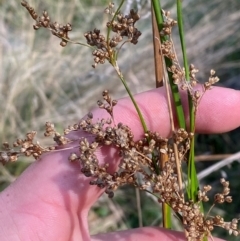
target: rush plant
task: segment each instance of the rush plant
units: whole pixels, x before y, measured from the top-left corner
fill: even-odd
[[[66,137],[68,133],[80,130],[90,134],[91,138],[80,138],[78,147],[79,153],[73,152],[66,161],[81,162],[81,172],[87,177],[91,177],[90,185],[94,185],[104,189],[109,198],[113,198],[115,190],[124,185],[131,185],[156,197],[158,202],[162,204],[163,224],[164,228],[171,228],[171,213],[175,214],[185,231],[186,239],[190,241],[201,240],[206,240],[211,234],[215,227],[221,227],[237,237],[240,233],[238,229],[238,219],[234,218],[229,222],[219,215],[211,216],[211,210],[216,204],[231,203],[229,182],[222,178],[220,182],[222,189],[221,193],[216,193],[210,210],[204,210],[203,203],[209,202],[208,193],[211,189],[211,185],[206,185],[202,188],[199,187],[194,160],[195,119],[199,104],[206,91],[211,91],[211,86],[220,80],[212,69],[209,78],[204,84],[199,84],[196,76],[198,69],[192,64],[188,65],[184,36],[181,0],[176,1],[178,17],[177,21],[171,18],[170,13],[162,9],[159,0],[152,0],[152,11],[154,30],[154,45],[158,44],[159,48],[155,46],[156,73],[157,85],[165,85],[168,103],[171,131],[171,135],[167,138],[163,138],[159,133],[151,131],[143,117],[142,112],[131,91],[118,63],[124,44],[137,44],[141,35],[136,25],[140,18],[138,12],[132,9],[127,15],[120,13],[125,0],[121,0],[119,5],[115,7],[114,3],[109,3],[105,10],[108,17],[105,30],[95,29],[87,31],[84,35],[86,43],[75,41],[70,38],[69,33],[73,29],[70,23],[62,25],[52,20],[47,11],[39,15],[26,1],[20,2],[35,22],[33,26],[34,30],[45,28],[58,38],[62,47],[67,47],[70,43],[90,48],[93,59],[93,69],[103,64],[110,64],[114,69],[132,101],[142,125],[144,134],[140,140],[134,140],[131,128],[123,123],[116,123],[114,117],[114,108],[118,102],[112,98],[108,90],[103,90],[102,99],[97,102],[98,107],[105,110],[110,118],[93,121],[93,114],[89,113],[85,119],[73,125],[69,125],[62,135],[55,130],[54,124],[46,122],[44,136],[52,136],[55,144],[43,148],[39,143],[34,141],[36,132],[32,131],[26,134],[25,139],[17,139],[12,146],[7,143],[3,145],[4,149],[0,154],[0,161],[4,163],[16,161],[20,155],[33,156],[37,161],[43,153],[55,151],[58,146],[63,146],[77,140]],[[99,148],[110,145],[118,149],[120,161],[119,169],[114,173],[110,173],[107,164],[100,165],[96,153]],[[178,25],[184,63],[184,67],[181,67],[176,54],[172,37],[172,29]],[[188,124],[183,111],[180,93],[188,95],[190,119]],[[183,176],[182,166],[187,166],[187,177]],[[177,115],[177,123],[172,119],[175,111]]]

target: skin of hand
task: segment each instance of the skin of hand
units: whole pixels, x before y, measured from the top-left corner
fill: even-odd
[[[87,217],[89,209],[97,200],[104,191],[94,186],[89,186],[90,179],[85,177],[81,172],[79,163],[69,163],[68,158],[70,153],[77,151],[77,143],[72,144],[72,149],[64,149],[51,153],[46,154],[27,168],[21,176],[0,194],[0,241],[44,241],[108,241],[112,240],[119,241],[143,241],[148,240],[155,241],[178,241],[185,240],[183,233],[161,229],[163,228],[149,227],[123,231],[107,234],[102,234],[90,237],[88,229]],[[240,126],[240,113],[239,109],[240,97],[240,92],[235,90],[217,87],[206,92],[201,101],[199,106],[196,121],[196,131],[199,133],[220,133],[229,131]],[[166,136],[170,135],[169,114],[163,87],[134,96],[142,111],[148,127],[151,131],[158,131],[162,136]],[[115,123],[121,122],[131,127],[136,139],[140,138],[143,133],[142,128],[135,110],[129,99],[126,98],[119,101],[114,110]],[[108,162],[110,165],[110,172],[117,170],[119,161],[116,148],[99,148],[97,155],[101,163]],[[104,110],[98,109],[93,111],[94,119],[108,117]],[[70,138],[79,138],[85,135],[82,131],[77,131],[70,134]],[[183,95],[183,104],[187,107],[187,97]],[[213,240],[221,240],[217,238]]]

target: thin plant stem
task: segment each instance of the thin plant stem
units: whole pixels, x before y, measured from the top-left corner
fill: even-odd
[[[144,132],[145,133],[149,132],[147,126],[140,109],[133,96],[120,70],[118,66],[117,61],[116,61],[112,59],[113,61],[114,62],[110,62],[114,68],[118,75],[128,94],[136,110],[143,128]],[[157,175],[159,175],[160,171],[159,170],[158,161],[153,152],[152,155],[152,163],[154,167],[154,169]]]
[[[195,202],[197,201],[197,194],[199,187],[195,165],[194,156],[195,158],[194,147],[194,136],[191,140],[190,150],[188,164],[188,174],[189,190],[188,192],[189,198]],[[185,75],[186,81],[190,81],[190,77],[188,61],[186,51],[185,37],[184,32],[183,21],[182,8],[182,4],[181,0],[177,0],[177,19],[179,31],[179,35],[180,39],[183,58],[185,73]],[[191,98],[190,93],[188,93],[189,110],[190,118],[190,132],[194,133],[195,129],[195,112],[193,102]]]
[[[174,102],[174,106],[176,111],[178,123],[178,126],[182,128],[186,129],[185,119],[184,114],[183,107],[182,107],[180,95],[178,90],[178,86],[173,83],[172,72],[171,74],[168,70],[168,77],[171,88],[171,90]],[[159,32],[161,31],[161,28],[164,21],[163,18],[161,10],[161,5],[159,0],[152,0],[152,4],[154,11],[158,28]],[[169,59],[165,57],[165,62],[167,67],[171,67],[172,65],[172,61]],[[166,37],[162,37],[161,35],[161,42],[165,41],[166,39]]]
[[[129,88],[122,74],[119,69],[118,64],[117,66],[117,62],[113,62],[115,63],[111,63],[116,71],[119,77],[127,92],[135,108],[140,119],[140,121],[142,125],[144,132],[147,133],[148,131],[148,130],[147,126],[140,109],[139,108]]]
[[[182,2],[181,0],[177,0],[177,19],[179,31],[179,35],[181,44],[183,59],[184,63],[185,75],[187,81],[191,80],[189,79],[189,75],[190,77],[189,70],[188,61],[186,51],[185,37],[184,32],[183,24],[182,7]]]
[[[153,7],[153,5],[151,9],[152,17],[152,28],[153,36],[154,56],[155,70],[156,88],[163,86],[163,60],[162,55],[160,52],[161,44],[159,30],[157,24]],[[171,213],[171,209],[169,205],[163,201],[162,206],[163,227],[166,228],[170,229],[172,226]],[[165,164],[169,159],[168,155],[163,153],[160,153],[160,157],[159,161],[162,170],[164,168]]]
[[[94,50],[94,47],[91,46],[87,44],[79,42],[74,41],[67,38],[58,36],[60,39],[65,40],[65,41],[70,43],[79,45],[90,48],[93,50]]]
[[[152,16],[152,26],[153,38],[154,56],[155,70],[156,88],[163,86],[163,66],[162,57],[160,53],[161,44],[159,31],[158,28],[154,11],[152,6],[151,10]]]
[[[119,77],[127,92],[137,112],[141,122],[143,129],[145,133],[148,132],[148,129],[142,114],[131,92],[121,72],[117,63],[117,60],[118,52],[116,53],[109,53],[110,58],[109,61],[112,66],[113,66]],[[124,0],[122,0],[114,14],[114,15],[109,26],[111,26],[112,23],[116,17],[120,10],[124,2]],[[109,44],[110,33],[111,31],[111,27],[108,27],[107,34],[107,45],[110,45]],[[107,46],[107,49],[111,49],[109,48],[111,47]]]
[[[165,83],[167,95],[168,104],[170,116],[171,127],[172,131],[175,131],[174,123],[173,118],[173,111],[171,102],[170,91],[168,87],[168,83],[170,84],[171,90],[172,95],[174,100],[174,105],[176,109],[178,119],[179,123],[178,123],[181,128],[185,128],[185,118],[178,88],[173,82],[172,74],[168,71],[167,72],[167,67],[170,67],[172,64],[171,60],[162,57],[163,69],[163,81],[165,78]],[[152,0],[152,5],[155,13],[157,24],[159,28],[159,32],[161,30],[161,26],[163,23],[163,17],[161,13],[161,8],[160,1],[156,0]],[[182,190],[182,177],[180,163],[178,159],[178,152],[176,147],[174,147],[175,156],[176,160],[177,170],[179,186]],[[160,41],[164,41],[163,36]],[[161,52],[161,56],[163,56],[162,54]]]
[[[195,142],[194,135],[191,139],[190,144],[190,148],[188,162],[188,186],[187,188],[188,198],[196,203],[198,200],[197,194],[199,189],[199,183],[196,170],[195,161],[195,152],[194,145],[195,147]],[[179,35],[180,39],[183,58],[184,63],[185,75],[186,81],[190,81],[190,75],[188,61],[186,52],[186,48],[184,30],[183,22],[182,7],[182,1],[180,0],[176,0],[177,4],[177,19],[179,31]],[[196,113],[195,109],[196,107],[194,106],[190,92],[188,90],[189,115],[190,117],[190,132],[194,133],[195,131],[195,121]],[[204,213],[202,202],[200,202],[201,211]],[[202,240],[207,241],[207,237],[205,236]]]
[[[142,214],[141,203],[140,190],[137,188],[135,188],[136,199],[137,207],[138,215],[138,219],[139,227],[143,227],[143,219]]]
[[[171,87],[171,90],[174,101],[174,105],[176,110],[178,122],[179,122],[179,126],[184,128],[185,126],[185,122],[183,109],[181,103],[180,94],[179,96],[178,88],[173,82],[172,75],[171,73],[167,71],[166,64],[169,68],[172,64],[171,60],[168,59],[163,57],[162,53],[160,53],[161,55],[162,70],[163,76],[163,81],[165,78],[165,85],[167,90],[168,102],[172,131],[174,131],[174,123],[172,114],[173,112],[170,97],[170,91],[168,87],[168,84],[166,80],[168,79]],[[152,0],[152,14],[158,28],[158,33],[160,32],[162,24],[163,24],[163,17],[161,12],[161,8],[160,1],[156,0]],[[166,204],[164,202],[162,207],[163,213],[163,226],[166,228],[171,228],[171,212],[170,207]],[[180,187],[182,187],[182,182],[181,173],[180,166],[179,168],[180,163],[177,164],[178,174],[178,179]],[[161,42],[166,40],[165,37],[161,37],[159,40],[161,47]],[[176,150],[177,148],[174,148],[175,155],[177,159],[178,155],[178,151],[177,153]],[[164,163],[162,163],[165,159],[167,157],[163,157],[164,159],[159,161],[161,161],[163,167]],[[158,84],[159,79],[156,79],[156,83]],[[164,77],[164,75],[168,75],[168,77]],[[155,65],[157,69],[156,61]],[[175,160],[177,162],[180,160]],[[158,77],[156,74],[156,78]]]

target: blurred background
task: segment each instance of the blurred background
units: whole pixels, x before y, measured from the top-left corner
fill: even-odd
[[[20,0],[0,0],[0,142],[7,141],[11,143],[18,137],[23,138],[26,132],[33,130],[38,132],[37,140],[44,144],[49,142],[43,138],[44,125],[46,121],[54,122],[60,132],[66,125],[75,123],[94,106],[101,95],[102,90],[107,88],[115,98],[127,96],[112,67],[106,64],[95,69],[91,67],[93,61],[91,51],[87,48],[69,44],[64,49],[59,45],[60,41],[44,28],[34,32],[32,26],[34,22],[25,9],[21,7]],[[215,69],[221,81],[219,85],[240,90],[240,0],[223,0],[183,0],[184,18],[189,61],[199,68],[198,80],[203,81],[208,79],[210,69]],[[152,198],[143,193],[139,196],[133,188],[125,187],[117,191],[114,199],[108,199],[104,194],[89,214],[90,227],[92,234],[103,232],[132,228],[141,225],[159,225],[161,221],[161,214],[159,204]],[[155,87],[150,7],[150,1],[144,0],[126,0],[122,11],[126,12],[133,8],[138,10],[142,18],[137,25],[142,34],[136,47],[125,45],[120,55],[119,64],[130,86],[133,93],[144,91]],[[71,39],[85,42],[84,33],[95,28],[103,29],[108,17],[102,13],[109,2],[105,0],[60,0],[28,0],[39,14],[46,9],[53,20],[63,24],[72,22],[73,30],[70,34]],[[229,219],[240,216],[240,202],[239,157],[235,157],[231,163],[227,162],[211,171],[211,167],[216,164],[216,161],[202,161],[197,164],[198,171],[205,177],[200,183],[214,186],[214,192],[220,191],[219,178],[224,177],[229,179],[232,188],[233,204],[225,206],[218,206],[213,210],[213,214],[219,214]],[[218,135],[198,135],[196,149],[197,155],[232,154],[240,151],[240,128],[229,133]],[[8,185],[32,162],[22,157],[18,162],[4,166],[0,165],[0,187],[2,191]],[[171,0],[162,0],[164,10],[170,10],[172,18],[176,18],[175,2]],[[215,229],[217,235],[228,240],[238,240],[220,229]],[[173,35],[180,60],[180,47],[176,28]],[[176,229],[181,229],[181,225],[175,220]],[[115,0],[116,6],[121,0]],[[220,156],[219,161],[226,156]]]

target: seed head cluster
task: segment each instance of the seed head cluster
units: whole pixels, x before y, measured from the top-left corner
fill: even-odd
[[[8,142],[3,143],[3,151],[0,152],[0,163],[1,161],[3,165],[9,162],[13,162],[17,161],[18,157],[23,155],[27,157],[33,156],[37,160],[43,153],[48,152],[53,150],[56,148],[53,146],[45,148],[43,148],[37,141],[35,144],[34,139],[36,132],[34,131],[30,131],[32,132],[27,133],[25,139],[21,139],[19,138],[14,142],[12,146],[10,146]]]
[[[27,1],[23,0],[21,3],[22,6],[25,7],[31,16],[36,22],[33,26],[34,29],[37,30],[42,27],[50,30],[52,33],[54,35],[61,39],[60,45],[64,48],[67,44],[69,39],[68,32],[72,30],[72,27],[70,23],[69,23],[65,25],[60,25],[59,23],[55,22],[51,22],[50,16],[49,16],[47,11],[43,11],[42,15],[40,16],[37,14],[33,7],[30,6]]]
[[[72,152],[68,159],[72,162],[80,161],[81,167],[81,172],[87,177],[91,177],[90,185],[95,185],[103,189],[110,198],[114,197],[114,192],[120,187],[127,184],[156,195],[160,203],[167,203],[171,208],[182,223],[188,241],[197,241],[202,240],[204,236],[209,236],[215,227],[220,227],[226,229],[229,233],[236,236],[240,235],[238,228],[238,219],[234,219],[230,222],[226,222],[220,215],[212,216],[210,214],[211,208],[206,216],[202,213],[200,202],[209,202],[208,192],[212,189],[208,184],[198,191],[198,201],[194,203],[192,200],[186,200],[184,192],[179,186],[176,168],[176,158],[173,148],[174,142],[177,146],[181,163],[186,160],[186,154],[190,146],[190,141],[194,133],[189,133],[181,128],[176,131],[170,139],[160,137],[159,133],[148,131],[141,140],[135,141],[133,133],[129,127],[121,123],[115,124],[113,119],[114,107],[117,103],[112,99],[107,90],[102,93],[103,99],[98,101],[99,108],[104,109],[109,114],[110,118],[94,121],[92,113],[78,123],[68,127],[64,132],[67,134],[72,131],[76,131],[81,130],[89,134],[89,138],[79,138],[79,154]],[[37,160],[43,153],[55,150],[55,146],[45,148],[41,147],[39,143],[34,143],[33,139],[37,133],[33,131],[26,135],[26,139],[17,139],[14,143],[12,149],[8,143],[3,144],[4,150],[0,152],[0,161],[4,164],[11,161],[16,161],[19,155],[32,156]],[[119,168],[116,172],[112,173],[108,171],[109,164],[100,165],[96,151],[103,146],[110,146],[118,149],[119,159]],[[222,178],[220,181],[223,187],[222,192],[215,194],[212,207],[218,204],[233,202],[230,194],[229,182]],[[75,140],[69,139],[59,134],[55,129],[53,123],[47,122],[45,126],[45,136],[52,136],[56,144],[61,146]],[[168,160],[164,166],[160,165],[161,154],[168,155]],[[18,151],[13,149],[18,147]]]
[[[195,88],[199,82],[196,77],[199,70],[192,64],[190,64],[189,69],[189,80],[190,81],[186,80],[185,69],[181,67],[178,62],[176,52],[175,54],[174,44],[171,37],[172,27],[176,26],[176,21],[170,18],[170,12],[163,11],[164,21],[160,35],[165,38],[161,44],[160,53],[171,61],[172,65],[166,69],[172,74],[172,78],[174,83],[179,86],[180,89],[189,91],[187,92],[191,95],[194,106],[197,107],[201,98],[205,92],[207,90],[211,89],[212,85],[216,84],[220,79],[215,75],[215,71],[211,69],[209,79],[202,86],[202,90],[195,89]]]
[[[34,142],[34,139],[37,133],[34,131],[27,133],[25,139],[18,138],[14,142],[12,146],[8,143],[7,142],[3,143],[3,151],[0,151],[0,161],[3,165],[9,162],[13,162],[17,161],[20,156],[24,156],[28,157],[32,156],[35,160],[39,159],[42,154],[48,152],[54,151],[56,148],[56,146],[62,146],[71,142],[73,141],[69,139],[55,130],[54,124],[50,123],[51,122],[46,122],[44,136],[48,137],[52,137],[55,144],[51,146],[47,147],[42,147],[39,143],[38,141]],[[68,127],[72,130],[76,130],[72,128],[74,127]]]
[[[162,10],[163,15],[164,17],[164,21],[162,25],[162,29],[160,33],[161,36],[170,36],[172,32],[172,28],[177,24],[177,21],[171,18],[170,17],[170,13],[171,12]]]
[[[115,58],[116,54],[120,49],[121,47],[117,49],[115,48],[122,42],[121,46],[128,42],[136,45],[141,34],[141,33],[135,26],[135,24],[140,18],[139,14],[132,9],[129,14],[124,16],[122,13],[114,11],[114,4],[110,3],[108,7],[105,9],[105,13],[109,14],[112,18],[106,25],[110,34],[111,31],[115,34],[111,37],[109,35],[105,36],[99,32],[101,30],[96,29],[86,32],[84,35],[89,45],[96,47],[96,48],[92,53],[94,57],[94,65],[91,65],[95,68],[99,64],[104,64],[106,60],[111,61]]]
[[[60,145],[64,145],[72,141],[70,141],[70,140],[63,135],[62,135],[58,132],[55,130],[54,124],[50,123],[51,122],[46,122],[45,127],[45,132],[44,134],[46,137],[53,136],[53,140],[57,143],[56,144],[60,146]]]
[[[239,235],[239,231],[237,227],[238,220],[234,218],[232,222],[225,222],[223,218],[219,216],[210,216],[211,208],[206,216],[201,212],[201,202],[209,202],[208,192],[212,189],[208,184],[198,191],[198,201],[186,200],[185,193],[179,186],[176,168],[176,158],[173,148],[174,142],[177,146],[179,155],[182,164],[186,159],[186,154],[190,147],[190,141],[194,133],[189,133],[181,128],[176,131],[172,138],[167,139],[162,137],[156,132],[147,132],[142,139],[135,141],[131,129],[127,126],[121,123],[115,125],[112,119],[112,115],[113,111],[109,112],[108,105],[103,103],[105,101],[107,103],[112,99],[107,91],[103,92],[104,101],[101,101],[100,108],[104,109],[110,114],[110,118],[93,121],[93,116],[91,112],[88,116],[78,124],[78,130],[82,130],[91,135],[91,138],[82,138],[79,142],[79,154],[73,152],[68,159],[71,161],[79,161],[81,164],[81,172],[87,177],[91,177],[90,185],[95,185],[103,189],[110,198],[114,197],[114,192],[120,187],[124,185],[129,184],[141,190],[145,190],[157,196],[160,203],[167,203],[172,209],[181,221],[186,233],[187,241],[197,241],[202,240],[204,236],[209,236],[215,227],[221,227],[229,231],[230,234]],[[120,161],[119,168],[114,174],[108,171],[109,164],[100,165],[96,151],[103,146],[108,146],[115,147],[118,151]],[[223,187],[223,192],[215,194],[212,207],[225,202],[231,203],[232,199],[229,195],[230,191],[229,184],[225,179],[219,180]],[[168,155],[168,161],[161,167],[160,159],[162,154]]]

